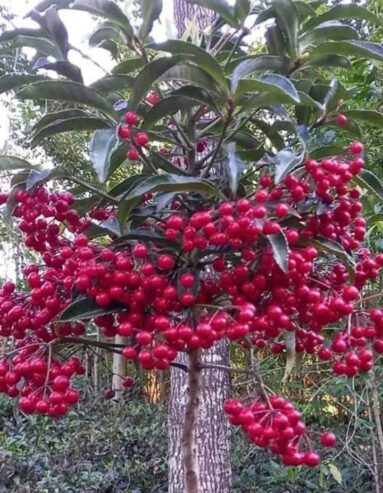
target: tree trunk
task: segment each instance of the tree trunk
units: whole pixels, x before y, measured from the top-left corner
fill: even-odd
[[[196,5],[186,4],[185,0],[173,0],[174,19],[177,27],[178,33],[178,37],[182,36],[186,28],[186,20],[190,20],[195,22],[199,29],[203,30],[212,24],[216,17],[215,12],[205,7],[200,6]]]
[[[230,394],[230,381],[228,373],[217,370],[206,369],[201,372],[201,386],[199,408],[194,440],[199,478],[199,488],[198,493],[231,493],[231,478],[230,433],[228,421],[223,411],[223,402]],[[185,411],[188,400],[188,375],[179,368],[171,368],[171,391],[168,420],[169,456],[169,493],[186,493],[182,448],[182,435],[185,417]],[[202,363],[213,363],[227,366],[229,359],[227,343],[220,341],[215,347],[202,353]],[[177,362],[189,366],[189,360],[185,353],[178,358]]]

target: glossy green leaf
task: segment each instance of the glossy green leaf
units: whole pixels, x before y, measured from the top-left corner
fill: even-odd
[[[236,194],[241,176],[246,167],[246,165],[239,157],[236,152],[236,145],[234,141],[226,145],[228,155],[224,162],[225,166],[226,173],[229,181],[231,191],[234,195]]]
[[[370,125],[380,127],[378,128],[383,128],[383,114],[377,111],[369,110],[345,110],[341,112],[348,117],[359,122],[364,122]]]
[[[277,25],[283,33],[285,37],[287,48],[287,52],[291,58],[295,58],[298,50],[298,22],[299,24],[298,16],[298,12],[294,2],[291,0],[273,0],[272,5],[274,8]]]
[[[106,76],[96,81],[90,85],[90,87],[100,93],[108,93],[116,91],[120,91],[129,89],[132,85],[134,80],[131,76],[123,74]]]
[[[140,39],[145,40],[152,30],[154,22],[158,19],[162,11],[163,5],[163,0],[140,0],[142,16],[143,21],[139,31],[139,35]]]
[[[334,54],[329,54],[325,55],[321,55],[311,56],[301,65],[294,72],[301,70],[309,69],[313,67],[335,67],[349,69],[353,66],[350,61],[346,56]]]
[[[75,118],[87,117],[92,116],[88,112],[78,109],[69,109],[65,110],[55,112],[48,113],[41,118],[32,128],[32,134],[37,133],[40,129],[45,127],[55,122],[56,123],[63,120]]]
[[[251,5],[250,0],[236,0],[234,8],[234,16],[242,22],[249,14],[251,9]]]
[[[76,82],[83,83],[83,79],[82,74],[80,68],[73,64],[67,61],[63,61],[51,62],[46,58],[40,58],[35,64],[33,68],[38,69],[50,70],[56,72],[56,73],[65,77],[70,80]]]
[[[236,90],[238,83],[240,79],[244,79],[253,74],[257,72],[273,71],[280,72],[284,72],[286,68],[286,61],[281,57],[273,55],[259,55],[252,57],[248,57],[243,61],[237,64],[232,74],[231,88],[234,92]]]
[[[133,34],[133,29],[128,19],[118,5],[113,0],[75,0],[71,6],[74,9],[85,11],[95,15],[104,17],[117,25],[126,35],[129,39]]]
[[[98,315],[116,312],[121,310],[121,305],[117,303],[112,303],[109,307],[101,308],[96,302],[94,298],[81,298],[76,300],[67,307],[61,314],[59,321],[62,322],[72,322],[80,320],[88,320],[93,318]]]
[[[196,66],[187,64],[178,64],[168,69],[160,78],[161,81],[174,81],[176,80],[191,84],[206,90],[214,92],[218,95],[222,95],[214,79],[204,70]]]
[[[55,121],[46,126],[41,128],[38,132],[33,135],[30,145],[31,149],[40,144],[45,138],[65,132],[78,131],[87,131],[101,129],[109,126],[107,122],[101,118],[91,117],[76,117],[74,118],[68,118],[64,120]]]
[[[283,232],[273,235],[267,235],[266,238],[270,242],[273,253],[274,258],[277,264],[284,273],[288,273],[288,259],[290,250],[288,245],[287,240]]]
[[[0,170],[3,171],[9,171],[27,169],[33,169],[34,167],[30,162],[24,159],[15,156],[5,155],[0,155]]]
[[[118,118],[111,104],[101,95],[92,89],[81,84],[69,81],[62,81],[57,80],[53,81],[43,81],[32,84],[20,90],[17,94],[17,98],[24,100],[28,99],[43,100],[51,100],[71,102],[89,106],[102,112],[111,117],[116,121]]]
[[[280,75],[274,74],[270,74],[263,76],[259,79],[240,80],[235,94],[236,100],[245,93],[254,92],[268,92],[272,94],[280,94],[284,95],[290,99],[292,103],[299,103],[300,101],[299,95],[296,89],[290,80]]]
[[[319,148],[313,149],[310,153],[310,157],[313,159],[320,159],[328,157],[337,156],[338,156],[342,154],[344,150],[341,146],[337,145],[328,145]]]
[[[100,47],[106,40],[110,41],[111,40],[117,43],[124,43],[125,41],[120,31],[114,28],[109,26],[104,26],[106,27],[101,27],[94,32],[90,37],[88,41],[89,45],[93,47]]]
[[[224,196],[210,181],[194,177],[183,176],[172,174],[165,174],[163,175],[154,176],[149,178],[139,185],[124,198],[128,200],[141,197],[146,193],[177,191],[175,192],[197,192],[203,194],[211,195],[217,197],[224,198]]]
[[[377,25],[382,25],[383,23],[382,19],[376,16],[369,10],[363,7],[356,5],[352,3],[342,5],[338,5],[329,10],[321,15],[311,18],[303,27],[304,31],[308,31],[323,23],[328,21],[341,20],[364,20],[369,21]]]
[[[13,42],[13,46],[22,48],[29,47],[35,49],[37,53],[48,57],[49,56],[59,59],[61,58],[61,54],[60,50],[56,47],[54,43],[45,38],[41,37],[37,38],[38,37],[22,36],[17,36]]]
[[[152,127],[156,122],[162,119],[179,111],[185,111],[200,104],[201,103],[197,100],[180,95],[178,96],[170,96],[161,100],[160,102],[155,105],[146,113],[142,126],[144,129],[148,129]]]
[[[348,40],[343,41],[337,41],[324,43],[312,50],[311,55],[315,56],[318,55],[334,54],[372,59],[383,61],[383,47],[379,44],[366,41],[356,40]]]
[[[42,170],[31,170],[28,176],[26,183],[26,190],[29,190],[39,185],[46,183],[51,180],[58,178],[63,178],[65,174],[62,168],[58,167]]]
[[[371,171],[364,168],[361,173],[357,175],[353,178],[353,182],[355,183],[363,189],[368,191],[372,193],[379,201],[383,201],[383,184],[381,180]]]
[[[128,147],[126,142],[117,142],[115,146],[111,151],[109,157],[108,174],[108,178],[113,175],[114,172],[126,161],[127,157],[127,147]]]
[[[128,74],[137,70],[138,70],[143,67],[144,63],[142,59],[140,58],[135,58],[127,60],[126,60],[120,63],[113,68],[112,71],[113,74]]]
[[[91,146],[91,159],[93,167],[101,183],[105,182],[109,174],[110,158],[110,154],[117,141],[116,133],[114,129],[102,129],[96,131],[93,135]]]
[[[41,15],[34,11],[30,15],[32,19],[36,22],[38,22],[42,29],[46,32],[53,43],[58,49],[60,51],[60,55],[59,59],[63,60],[67,60],[67,56],[69,48],[68,35],[67,29],[58,14],[58,11],[56,5],[51,5],[44,13],[44,15]]]
[[[209,8],[214,11],[222,17],[229,25],[233,27],[237,27],[239,23],[238,22],[235,16],[233,7],[229,4],[227,0],[186,0],[186,3],[191,4],[196,4],[205,7]]]
[[[278,56],[283,57],[286,55],[285,43],[282,31],[277,25],[274,24],[267,28],[265,36],[267,50],[270,55]]]
[[[358,39],[358,35],[357,31],[350,26],[345,25],[336,23],[335,25],[323,25],[319,26],[315,29],[306,33],[300,37],[299,42],[303,49],[305,49],[309,46],[313,45],[314,46],[331,40],[335,40]]]
[[[153,44],[149,46],[157,50],[171,53],[174,55],[189,55],[195,57],[196,64],[214,79],[218,86],[225,92],[227,93],[228,87],[223,70],[217,60],[205,50],[191,43],[180,40],[168,40],[162,43]]]
[[[274,181],[276,185],[282,182],[284,178],[303,162],[304,157],[303,153],[298,155],[290,149],[284,149],[279,151],[273,159],[275,162]]]
[[[155,83],[172,67],[182,61],[183,56],[178,56],[176,57],[167,57],[159,58],[147,64],[138,75],[132,88],[132,96],[130,102],[130,108],[134,110],[145,97]]]

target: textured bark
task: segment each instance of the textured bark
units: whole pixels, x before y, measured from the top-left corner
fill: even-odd
[[[174,10],[174,17],[178,32],[178,36],[181,37],[185,30],[186,26],[186,20],[190,20],[195,21],[196,25],[198,25],[199,29],[203,30],[212,24],[216,17],[215,12],[207,8],[197,5],[191,5],[187,4],[185,0],[173,0]]]
[[[199,493],[231,493],[230,431],[228,422],[223,410],[223,403],[230,393],[230,380],[227,372],[218,370],[204,369],[201,373],[201,392],[198,417],[195,434],[195,443],[200,485]],[[168,429],[169,441],[169,493],[185,493],[181,442],[187,400],[188,376],[185,372],[177,368],[171,368],[171,393],[169,407]],[[229,361],[227,343],[221,342],[211,349],[202,353],[202,363],[213,363],[227,366]],[[189,365],[187,354],[182,354],[176,362]]]

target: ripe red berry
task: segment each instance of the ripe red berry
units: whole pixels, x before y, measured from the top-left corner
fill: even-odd
[[[147,145],[149,142],[149,138],[147,134],[148,133],[140,132],[142,133],[138,133],[135,137],[135,141],[137,145],[141,147]]]
[[[326,432],[321,435],[321,442],[323,446],[328,447],[332,447],[334,446],[336,442],[336,438],[335,434],[330,432]]]
[[[364,148],[362,143],[360,142],[353,142],[350,146],[349,148],[350,152],[354,154],[358,154],[362,153]]]
[[[336,123],[340,126],[345,126],[347,124],[348,120],[346,116],[347,115],[342,114],[338,114],[336,118]]]
[[[129,112],[124,115],[124,122],[130,126],[137,125],[139,120],[137,114],[133,112]]]
[[[128,151],[127,156],[128,160],[133,161],[134,161],[138,160],[139,156],[139,152],[134,148],[130,148]]]
[[[122,139],[128,139],[130,136],[130,127],[121,125],[118,129],[118,136]]]

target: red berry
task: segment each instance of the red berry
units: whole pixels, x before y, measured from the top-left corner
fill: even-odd
[[[124,121],[130,126],[137,125],[139,120],[137,114],[133,112],[129,112],[124,115]]]
[[[128,160],[133,161],[134,161],[138,160],[139,156],[139,152],[134,148],[132,148],[128,150],[127,156]]]
[[[135,136],[135,141],[137,145],[141,147],[147,145],[149,142],[149,138],[147,134],[143,132],[139,133]]]
[[[336,442],[336,435],[330,432],[326,432],[321,435],[321,442],[323,446],[328,447],[332,447],[334,446]]]
[[[346,116],[347,115],[342,114],[338,114],[336,118],[336,123],[340,126],[345,126],[347,124],[348,120]]]

